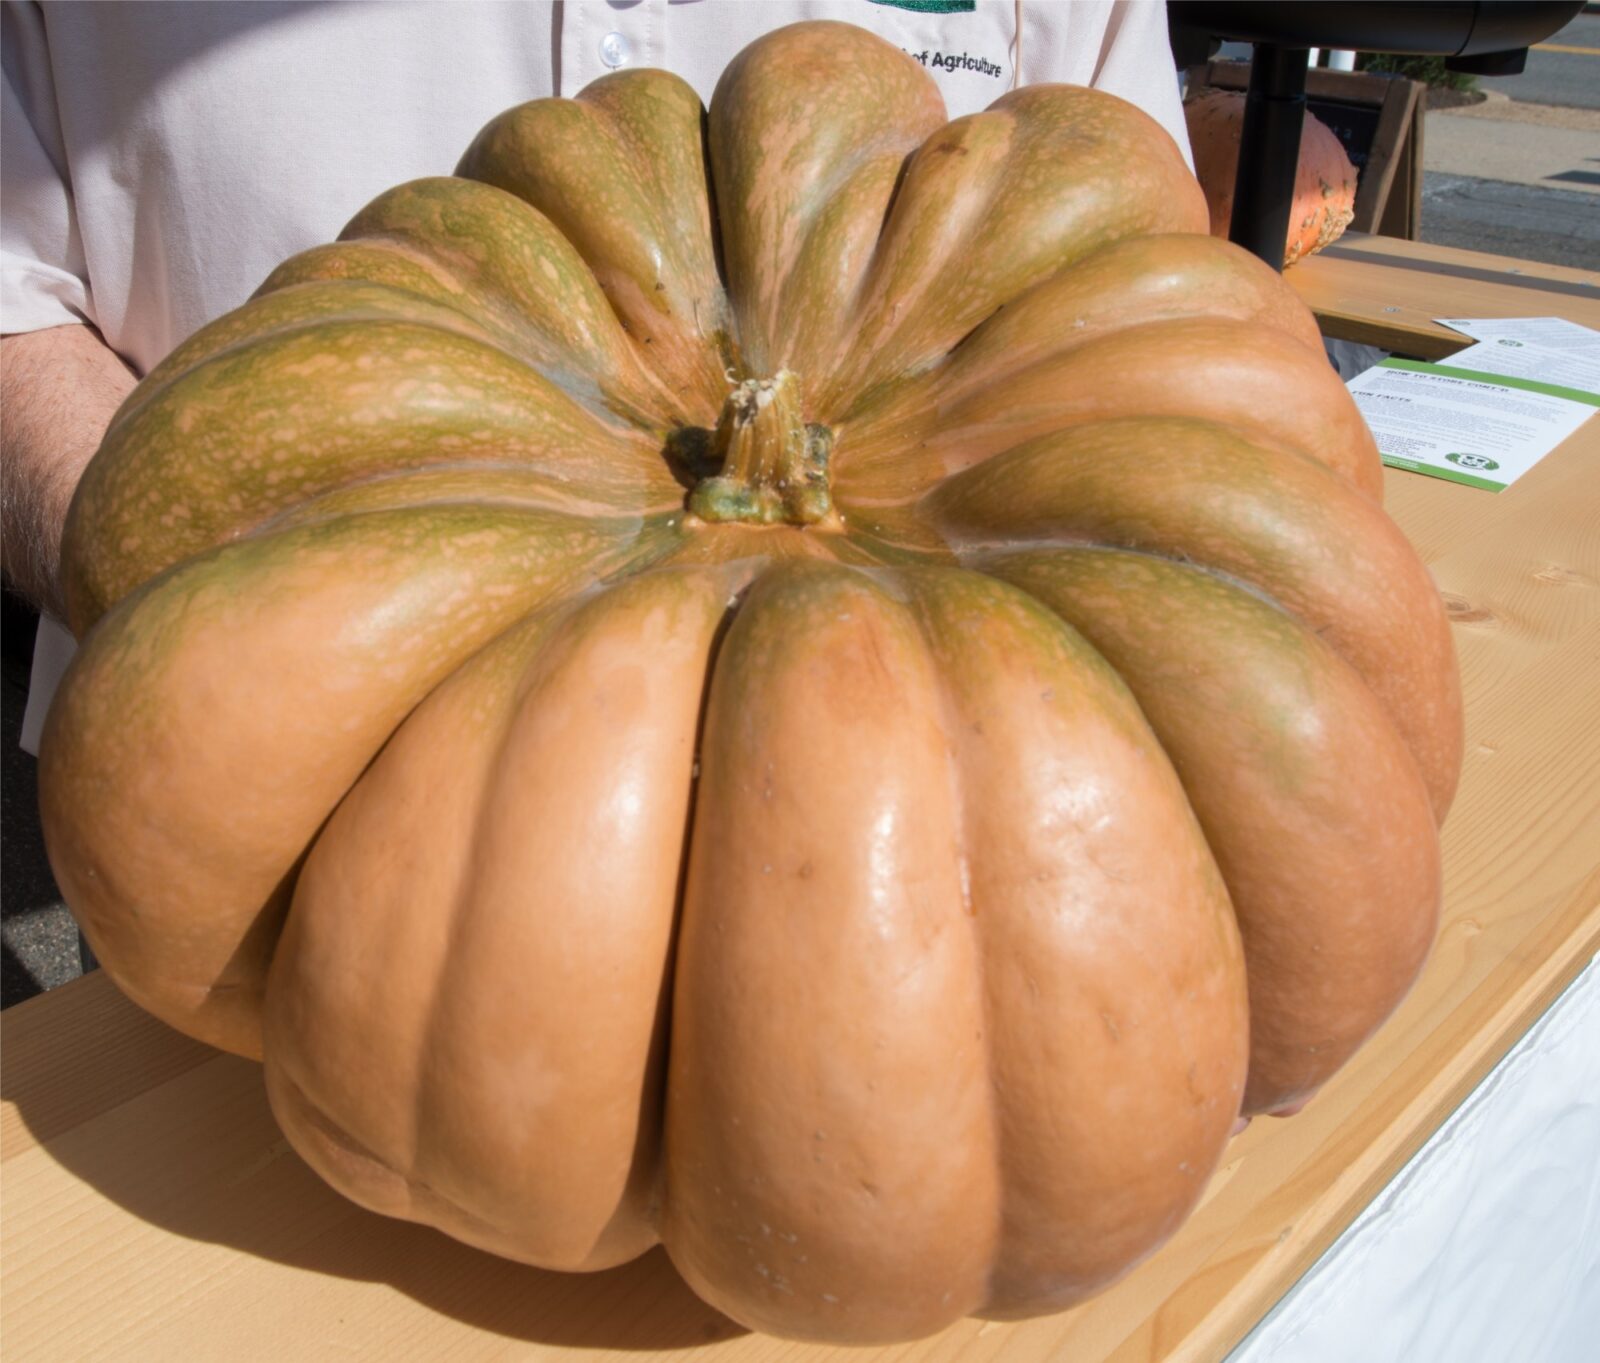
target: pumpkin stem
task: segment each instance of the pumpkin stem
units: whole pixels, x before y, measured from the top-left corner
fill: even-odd
[[[799,382],[794,374],[786,369],[770,380],[751,379],[739,383],[727,397],[710,445],[721,472],[696,484],[687,503],[692,513],[707,521],[807,525],[828,519],[832,509],[827,470],[833,437],[828,427],[803,423]]]

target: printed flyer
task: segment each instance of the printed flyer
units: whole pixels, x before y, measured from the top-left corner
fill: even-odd
[[[1524,474],[1600,409],[1600,333],[1555,318],[1527,319],[1439,319],[1478,342],[1439,364],[1390,358],[1347,384],[1373,433],[1386,465],[1498,492]]]

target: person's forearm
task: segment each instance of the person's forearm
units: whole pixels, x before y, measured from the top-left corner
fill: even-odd
[[[58,578],[62,532],[73,491],[115,411],[137,380],[121,359],[88,325],[70,325],[0,338],[0,508],[4,574],[8,586],[37,605],[62,616]]]

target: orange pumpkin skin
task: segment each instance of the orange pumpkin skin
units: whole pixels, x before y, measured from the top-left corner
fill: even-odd
[[[1267,267],[1205,233],[1205,204],[1169,138],[1138,110],[1090,90],[1032,86],[950,125],[921,66],[859,29],[803,23],[754,43],[726,71],[708,116],[681,80],[637,70],[497,118],[450,177],[398,187],[165,360],[121,410],[73,503],[65,583],[82,646],[46,726],[40,788],[54,869],[103,963],[132,998],[191,1035],[263,1060],[274,1111],[301,1155],[355,1201],[547,1268],[597,1269],[662,1243],[697,1292],[753,1328],[852,1343],[920,1337],[966,1314],[1019,1317],[1067,1307],[1124,1274],[1178,1226],[1200,1196],[1238,1112],[1280,1109],[1313,1094],[1389,1013],[1421,967],[1438,912],[1438,837],[1460,764],[1460,699],[1447,621],[1426,570],[1379,505],[1378,457],[1302,306]]]
[[[1283,262],[1286,267],[1332,244],[1346,229],[1353,218],[1358,173],[1335,134],[1308,109],[1304,117],[1294,193]],[[1186,101],[1184,108],[1197,176],[1205,193],[1213,235],[1225,238],[1229,235],[1246,97],[1234,92],[1210,90]]]

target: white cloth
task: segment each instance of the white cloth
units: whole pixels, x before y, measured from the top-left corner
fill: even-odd
[[[982,109],[1013,85],[1051,81],[1096,85],[1138,104],[1160,120],[1189,154],[1161,0],[955,0],[568,0],[564,3],[138,3],[26,3],[4,0],[3,212],[0,221],[0,329],[10,334],[89,320],[141,375],[197,328],[241,304],[281,260],[334,236],[377,193],[411,178],[450,173],[477,131],[498,112],[535,97],[572,94],[618,66],[661,66],[683,75],[706,101],[727,61],[760,33],[804,18],[840,19],[871,30],[915,55],[937,80],[952,117]],[[36,741],[40,707],[55,681],[37,668],[25,735]]]
[[[972,10],[932,14],[873,0],[649,0],[552,4],[18,3],[6,0],[2,328],[12,333],[88,319],[141,374],[201,325],[241,304],[283,258],[333,237],[363,204],[394,184],[423,175],[448,174],[477,131],[495,114],[529,98],[574,93],[618,65],[666,67],[683,75],[706,101],[727,61],[760,33],[802,18],[844,19],[868,28],[924,60],[954,117],[981,109],[1016,83],[1054,80],[1098,85],[1146,107],[1187,147],[1161,3],[1014,4],[1011,0],[977,0]]]
[[[1592,963],[1315,1265],[1229,1357],[1228,1363],[1445,1363],[1587,1363],[1600,1355],[1600,963]]]

